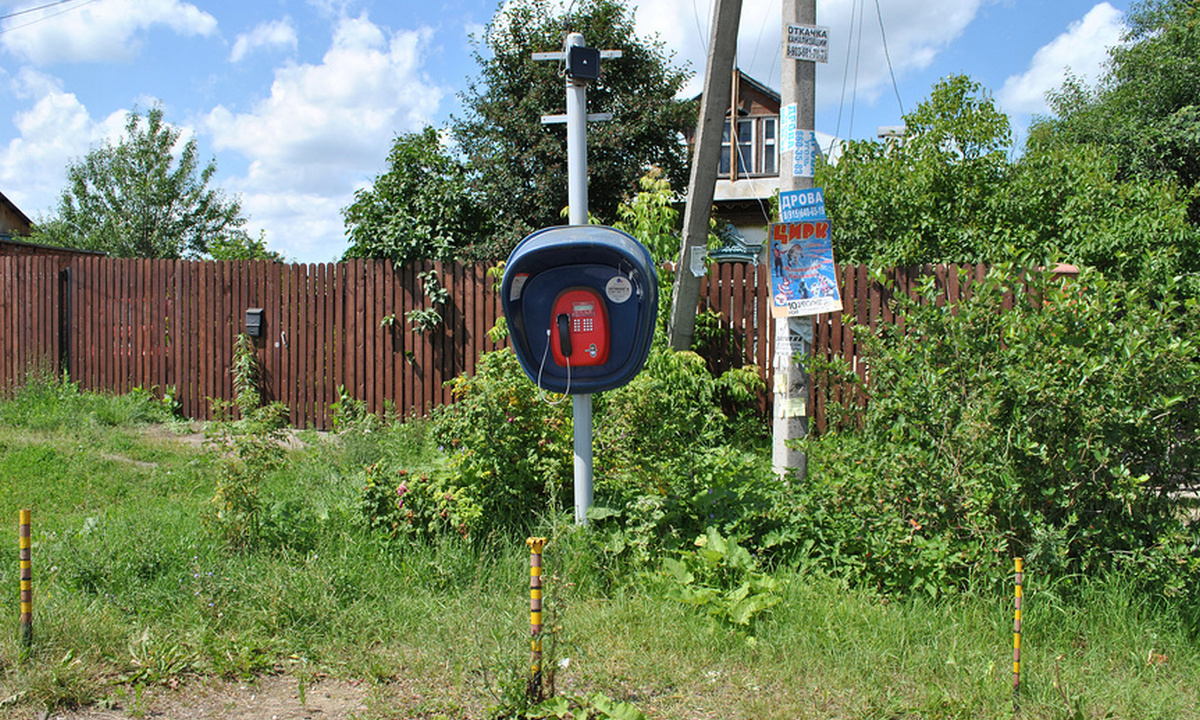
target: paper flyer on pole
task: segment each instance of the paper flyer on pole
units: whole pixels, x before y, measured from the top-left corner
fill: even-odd
[[[793,175],[797,177],[810,178],[815,176],[817,165],[822,153],[815,131],[811,130],[797,130],[795,132],[795,140],[793,170]]]
[[[773,317],[790,317],[842,311],[842,307],[832,250],[830,224],[825,213],[822,189],[815,189],[780,192],[781,222],[772,224],[770,230],[771,273],[773,294],[772,313]]]

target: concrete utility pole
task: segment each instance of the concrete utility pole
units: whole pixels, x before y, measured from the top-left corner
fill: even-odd
[[[795,479],[806,478],[806,455],[790,446],[807,435],[809,380],[807,372],[795,362],[795,354],[806,355],[811,352],[813,340],[813,321],[811,317],[784,317],[775,319],[773,451],[773,469],[782,476],[790,472]],[[815,130],[815,63],[783,58],[781,100],[784,106],[796,103],[796,130]],[[788,24],[816,25],[816,0],[782,0],[782,26],[785,35]],[[785,191],[813,188],[813,178],[794,176],[794,150],[789,150],[781,156],[780,191]]]
[[[730,109],[731,90],[729,80],[732,72],[742,0],[715,0],[706,69],[684,217],[684,228],[679,261],[677,265],[669,331],[670,345],[674,350],[689,350],[694,333],[696,312],[699,298],[700,277],[690,271],[692,248],[706,248],[726,112]]]

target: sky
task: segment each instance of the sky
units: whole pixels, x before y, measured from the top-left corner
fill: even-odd
[[[128,112],[162,105],[165,120],[196,141],[202,158],[216,160],[215,186],[240,199],[249,232],[293,262],[336,262],[348,246],[341,211],[382,172],[394,137],[429,126],[442,127],[463,113],[459,96],[479,74],[474,41],[501,7],[498,0],[33,0],[0,0],[0,191],[36,222],[51,218],[65,184],[65,168],[105,142],[119,139]],[[844,138],[875,138],[878,127],[900,125],[941,77],[965,73],[983,85],[1013,122],[1018,147],[1032,117],[1048,113],[1044,94],[1059,87],[1068,72],[1090,83],[1102,74],[1107,48],[1119,43],[1128,0],[817,0],[817,24],[830,27],[830,61],[817,67],[817,130]],[[640,38],[661,40],[676,64],[694,73],[683,95],[701,91],[713,0],[627,0]],[[736,62],[748,75],[773,88],[780,88],[783,26],[781,0],[743,0]]]

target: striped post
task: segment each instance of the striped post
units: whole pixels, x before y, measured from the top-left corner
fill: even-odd
[[[1013,661],[1013,710],[1014,714],[1019,711],[1018,694],[1020,683],[1020,665],[1021,635],[1023,586],[1023,558],[1017,557],[1015,561],[1015,599]]]
[[[22,648],[27,650],[31,647],[33,635],[32,616],[32,581],[31,558],[31,510],[22,508],[19,512],[19,552],[20,574],[20,601],[21,605],[20,620],[20,643]]]
[[[548,539],[541,537],[531,537],[526,540],[531,552],[530,561],[530,611],[532,660],[531,665],[531,676],[528,688],[528,695],[532,702],[539,702],[543,699],[542,678],[542,643],[541,639],[542,623],[542,551]]]

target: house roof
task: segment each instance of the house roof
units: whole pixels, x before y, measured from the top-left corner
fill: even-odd
[[[99,251],[81,249],[41,244],[15,240],[6,234],[0,233],[0,256],[9,255],[90,255],[103,256],[107,254]]]
[[[739,70],[741,82],[762,93],[770,98],[777,104],[781,104],[781,96],[779,92],[774,90]]]
[[[33,224],[29,217],[6,196],[0,191],[0,203],[5,207],[27,226],[32,227]]]
[[[781,96],[779,92],[756,80],[738,68],[741,83],[761,93],[774,101],[777,105],[781,103]],[[702,99],[703,93],[699,93],[692,98],[693,102]]]

